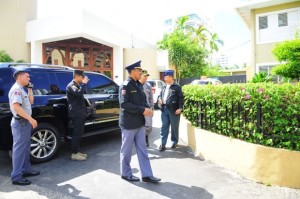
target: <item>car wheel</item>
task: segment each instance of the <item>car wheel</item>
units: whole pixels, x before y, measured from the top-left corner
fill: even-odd
[[[31,137],[31,147],[30,151],[31,155],[31,161],[37,163],[45,162],[53,158],[57,152],[60,144],[60,136],[57,129],[52,125],[47,123],[40,123],[37,128],[33,129]]]

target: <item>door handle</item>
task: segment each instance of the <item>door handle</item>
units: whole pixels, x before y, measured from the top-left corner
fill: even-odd
[[[104,104],[104,101],[96,101],[95,104]]]

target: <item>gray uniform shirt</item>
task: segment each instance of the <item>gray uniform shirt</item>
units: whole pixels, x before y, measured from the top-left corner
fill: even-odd
[[[143,90],[146,96],[146,99],[148,104],[151,109],[154,107],[153,97],[152,88],[152,87],[149,83],[145,82],[143,85]]]
[[[29,115],[33,114],[32,113],[31,105],[30,102],[28,94],[25,91],[23,87],[16,82],[11,88],[8,95],[10,107],[10,109],[14,117],[18,117],[16,112],[13,108],[13,104],[15,103],[19,103],[21,107],[24,111],[25,112]]]

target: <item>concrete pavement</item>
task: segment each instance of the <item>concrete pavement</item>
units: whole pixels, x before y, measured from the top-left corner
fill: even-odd
[[[159,152],[157,149],[160,143],[159,134],[161,124],[160,119],[160,111],[155,111],[153,132],[150,136],[150,141],[149,154],[153,171],[155,176],[162,178],[162,182],[158,184],[152,184],[140,182],[135,182],[131,183],[121,179],[119,173],[120,168],[119,163],[119,153],[121,141],[120,132],[115,132],[103,135],[96,136],[84,139],[82,143],[82,151],[87,152],[89,156],[87,161],[81,162],[75,162],[70,160],[70,150],[68,144],[63,144],[60,149],[58,156],[53,160],[46,163],[33,165],[34,168],[41,171],[41,175],[36,177],[31,178],[32,185],[22,187],[12,185],[9,177],[11,170],[11,161],[6,153],[0,151],[0,199],[32,199],[49,198],[53,199],[86,198],[96,199],[105,198],[140,199],[161,198],[184,199],[182,198],[194,199],[300,199],[300,190],[274,186],[274,187],[262,185],[244,178],[235,172],[221,167],[211,162],[203,160],[194,156],[185,143],[180,142],[178,148],[174,149],[170,149],[171,142],[168,141],[166,152]],[[134,150],[131,164],[135,175],[140,177],[139,167],[135,152]]]

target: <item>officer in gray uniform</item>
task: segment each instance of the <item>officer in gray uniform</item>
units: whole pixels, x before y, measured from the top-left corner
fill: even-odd
[[[28,185],[32,182],[24,177],[36,176],[40,174],[39,171],[36,171],[31,168],[30,158],[30,154],[31,134],[32,129],[37,127],[37,121],[31,117],[32,111],[31,106],[34,101],[32,89],[33,85],[28,81],[30,81],[29,74],[25,69],[20,69],[15,71],[13,75],[16,80],[16,82],[11,88],[8,95],[9,99],[10,109],[13,115],[11,123],[11,127],[13,138],[12,160],[12,164],[13,168],[11,175],[12,185]]]
[[[143,90],[146,96],[146,100],[151,110],[152,109],[153,111],[154,107],[153,96],[152,90],[152,87],[147,81],[149,74],[147,70],[142,70],[142,75],[140,80],[139,80],[143,85]],[[146,136],[146,145],[148,148],[149,144],[149,136],[152,131],[152,121],[153,115],[149,116],[145,116],[145,120]]]
[[[150,116],[154,113],[149,107],[146,100],[142,85],[139,81],[141,77],[141,61],[137,62],[124,68],[128,71],[130,77],[129,77],[127,81],[123,82],[120,88],[119,102],[120,104],[120,115],[119,124],[121,128],[122,136],[122,144],[120,152],[121,172],[121,178],[128,181],[139,181],[140,179],[132,174],[132,170],[130,165],[132,153],[132,148],[135,144],[137,154],[143,182],[151,182],[155,183],[160,181],[161,179],[154,177],[152,171],[145,142],[145,116]]]

